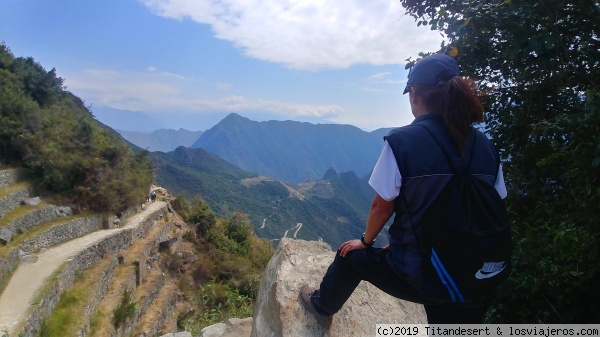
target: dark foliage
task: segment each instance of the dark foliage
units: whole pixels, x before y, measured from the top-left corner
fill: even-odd
[[[487,114],[486,121],[489,133],[502,153],[509,192],[507,203],[513,216],[515,243],[514,272],[491,314],[490,321],[512,323],[600,323],[600,312],[594,306],[600,299],[597,285],[600,278],[600,244],[599,240],[600,208],[600,62],[600,2],[596,0],[574,1],[491,1],[483,0],[450,2],[430,0],[424,1],[400,0],[417,22],[445,32],[451,44],[442,46],[441,53],[456,47],[463,72],[479,81],[482,90],[488,94],[484,99]]]

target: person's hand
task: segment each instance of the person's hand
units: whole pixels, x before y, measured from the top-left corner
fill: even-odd
[[[340,246],[338,250],[340,251],[340,256],[344,257],[350,252],[354,250],[367,248],[362,244],[360,240],[350,240],[345,242]]]

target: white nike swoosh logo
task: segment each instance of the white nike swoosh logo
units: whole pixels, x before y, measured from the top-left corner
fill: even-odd
[[[504,270],[505,266],[504,265],[501,269],[493,272],[483,272],[481,269],[477,271],[476,275],[475,273],[475,278],[480,279],[485,279],[490,278],[495,276]]]

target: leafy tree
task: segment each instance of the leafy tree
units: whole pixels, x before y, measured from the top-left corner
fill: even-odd
[[[54,195],[63,202],[74,203],[82,209],[89,209],[99,212],[118,212],[140,203],[153,179],[152,169],[146,151],[139,151],[134,153],[116,132],[98,123],[84,105],[82,100],[64,89],[62,79],[57,77],[54,69],[48,72],[32,58],[15,58],[5,43],[0,43],[0,161],[17,166],[23,166],[30,169],[43,191]]]
[[[513,215],[516,247],[514,259],[515,270],[507,286],[510,290],[501,293],[490,320],[529,323],[588,323],[600,321],[600,312],[593,306],[600,298],[597,286],[600,276],[598,231],[600,222],[600,116],[599,86],[600,70],[600,1],[493,0],[441,1],[431,0],[400,0],[419,25],[425,24],[444,33],[449,44],[443,43],[439,52],[456,52],[464,74],[478,80],[482,90],[488,93],[484,100],[487,111],[486,126],[502,154],[509,193],[507,203]]]
[[[232,216],[229,220],[227,224],[227,234],[230,238],[236,242],[241,245],[247,243],[248,239],[252,234],[252,227],[251,222],[247,214],[239,211],[235,211]]]
[[[205,236],[211,229],[215,227],[216,223],[216,217],[214,213],[208,204],[201,200],[197,198],[196,203],[195,211],[189,216],[188,221],[189,221],[196,225],[196,231],[199,236]]]
[[[15,59],[10,66],[10,70],[18,75],[21,79],[24,91],[32,97],[39,105],[44,106],[49,104],[58,100],[63,89],[63,79],[56,76],[56,71],[54,68],[50,71],[46,72],[42,66],[31,57],[26,58],[19,58]]]

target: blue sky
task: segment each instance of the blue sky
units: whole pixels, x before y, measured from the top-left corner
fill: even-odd
[[[84,100],[93,112],[108,108],[142,112],[165,123],[165,127],[205,131],[227,114],[234,112],[253,120],[290,120],[350,124],[365,130],[406,125],[412,120],[407,98],[401,94],[406,81],[405,59],[417,57],[420,51],[431,52],[439,49],[442,38],[439,33],[417,25],[404,11],[397,0],[203,0],[106,0],[102,1],[72,0],[1,0],[0,5],[0,37],[16,56],[32,57],[48,70],[55,68],[59,77],[64,78],[67,89]]]

